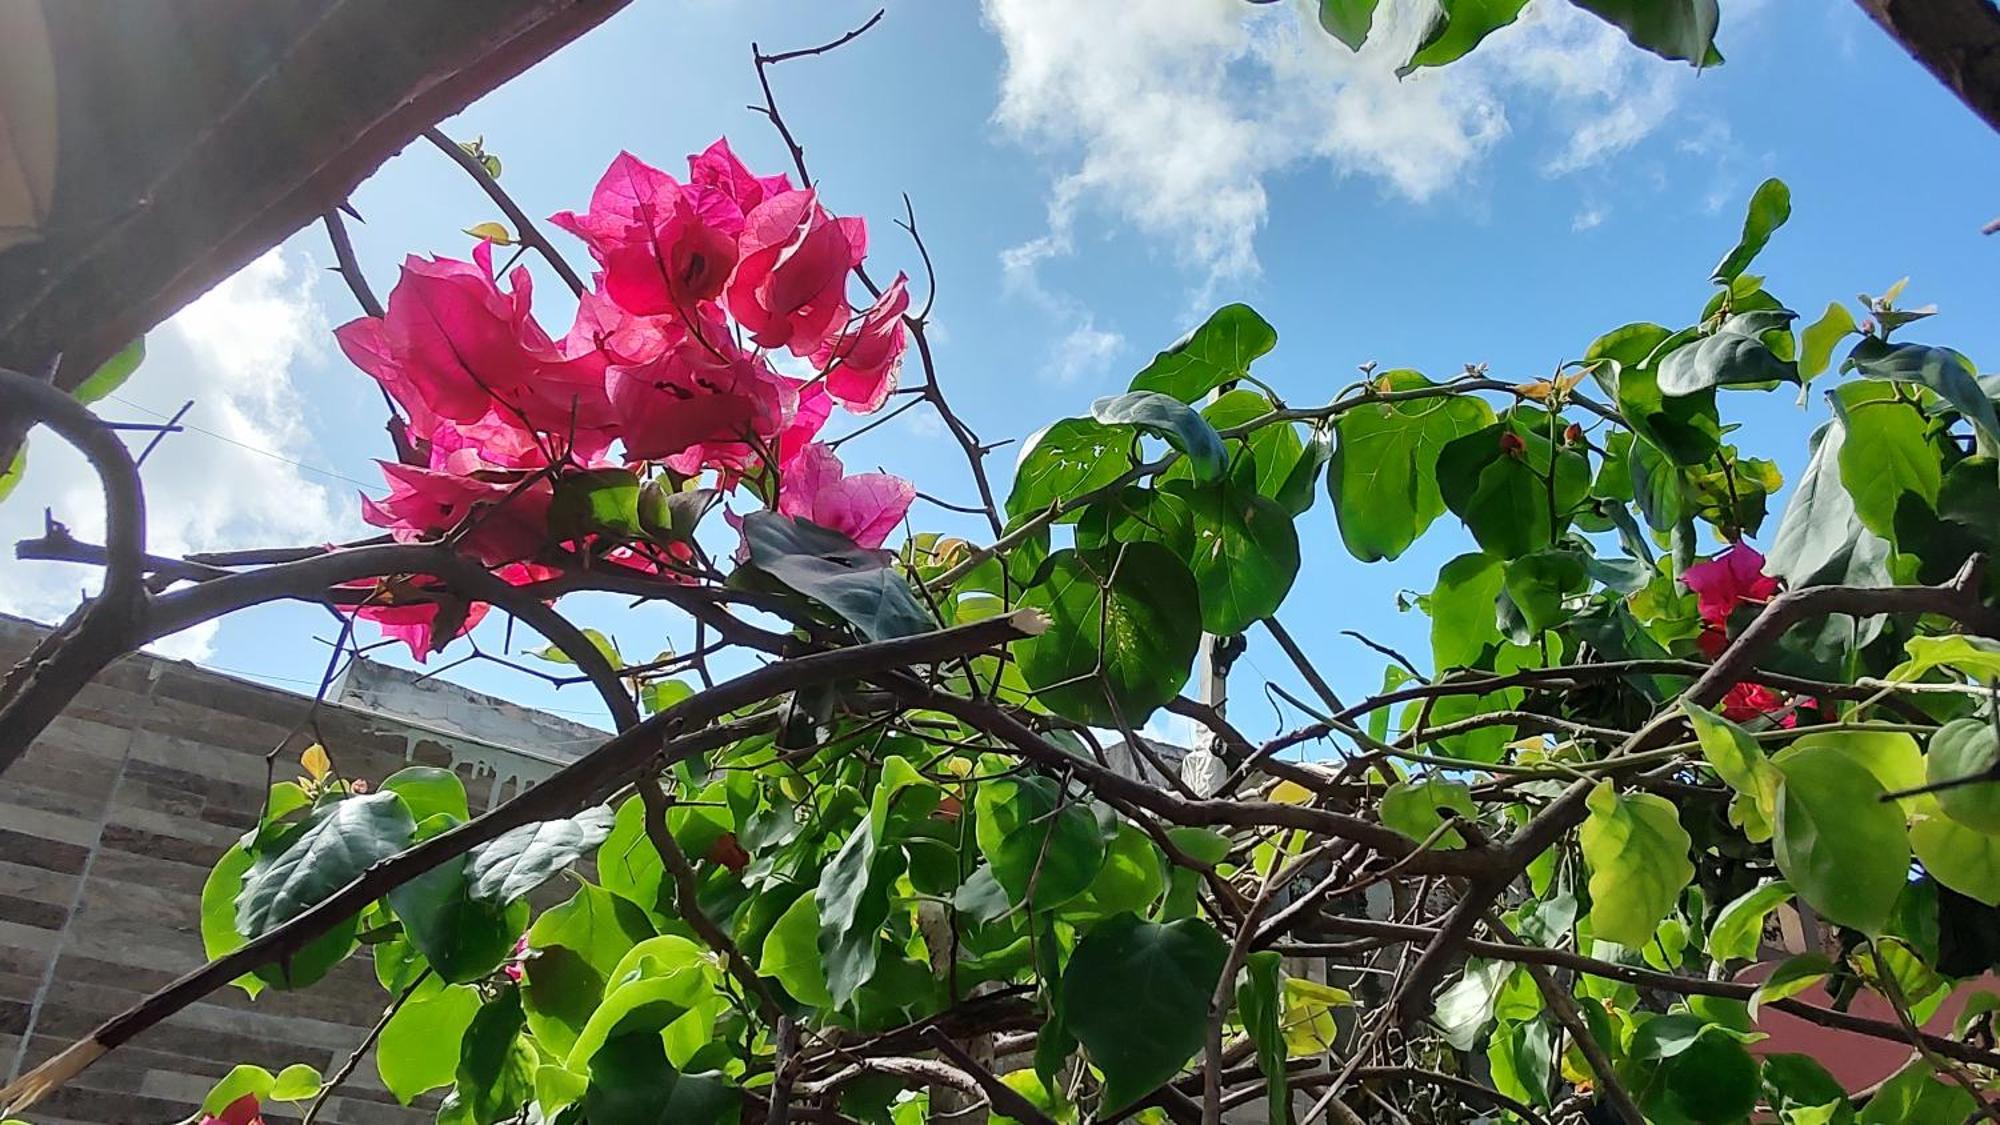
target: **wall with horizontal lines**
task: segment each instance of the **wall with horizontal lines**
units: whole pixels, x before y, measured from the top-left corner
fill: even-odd
[[[208,869],[224,849],[255,823],[270,767],[282,778],[297,774],[297,754],[315,740],[325,743],[344,775],[378,780],[412,761],[459,769],[476,809],[549,772],[569,745],[548,756],[514,751],[336,701],[317,709],[315,730],[303,729],[311,699],[146,654],[122,659],[93,683],[20,761],[0,777],[0,1073],[11,1079],[89,1033],[96,1025],[203,962],[197,903]],[[329,1072],[343,1062],[379,1016],[384,998],[367,957],[358,955],[311,989],[294,995],[267,990],[254,1003],[235,987],[212,995],[98,1062],[30,1113],[36,1124],[161,1125],[186,1118],[213,1082],[237,1062],[254,1062],[274,1070],[299,1061]],[[414,1125],[431,1120],[430,1108],[402,1108],[382,1087],[367,1059],[319,1117],[330,1125]],[[16,663],[44,631],[38,625],[0,615],[0,669]],[[266,1110],[272,1120],[294,1119],[275,1105]]]

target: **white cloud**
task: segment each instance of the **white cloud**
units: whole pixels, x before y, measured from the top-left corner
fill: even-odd
[[[1581,210],[1572,218],[1571,231],[1580,232],[1591,230],[1601,226],[1609,216],[1610,207],[1602,205],[1592,205]]]
[[[192,398],[184,432],[168,434],[143,465],[149,550],[157,554],[328,541],[355,531],[354,505],[291,463],[319,461],[294,375],[299,364],[325,353],[329,326],[312,297],[307,264],[272,250],[191,304],[148,336],[148,359],[125,387],[95,408],[107,418],[156,421]],[[44,508],[84,540],[101,541],[104,523],[98,481],[81,457],[44,430],[31,437],[27,472],[20,487],[0,508],[0,544],[41,534]],[[17,562],[0,588],[0,610],[50,622],[73,610],[82,591],[95,589],[99,577],[93,568],[45,562]],[[155,647],[168,655],[197,659],[208,657],[217,627],[212,623],[165,640]],[[137,434],[131,441],[136,451],[149,435]]]
[[[1386,191],[1420,203],[1447,195],[1469,183],[1480,162],[1516,129],[1507,107],[1556,139],[1542,163],[1553,176],[1599,166],[1663,127],[1694,71],[1634,50],[1618,30],[1566,5],[1534,4],[1518,24],[1494,34],[1473,55],[1451,66],[1398,79],[1393,72],[1418,35],[1414,3],[1385,4],[1370,43],[1357,55],[1320,31],[1311,3],[1264,7],[1210,0],[984,0],[985,15],[1007,54],[995,120],[1024,143],[1050,156],[1060,170],[1049,191],[1049,234],[1006,252],[1002,267],[1017,290],[1046,293],[1033,275],[1049,259],[1071,253],[1083,214],[1101,209],[1128,221],[1197,276],[1204,291],[1258,273],[1255,238],[1268,213],[1267,178],[1300,164],[1374,181]]]
[[[1059,382],[1074,382],[1106,370],[1125,343],[1122,335],[1097,328],[1094,317],[1087,315],[1068,332],[1057,346],[1055,376]]]

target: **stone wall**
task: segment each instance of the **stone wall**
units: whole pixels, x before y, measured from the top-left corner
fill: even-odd
[[[477,809],[549,774],[588,731],[523,712],[510,744],[539,748],[539,754],[497,744],[508,729],[484,731],[485,740],[334,701],[313,712],[308,698],[144,654],[122,660],[98,678],[0,782],[0,1071],[10,1080],[90,1032],[96,1025],[204,961],[198,929],[198,898],[209,867],[226,847],[254,824],[270,770],[293,777],[300,750],[319,740],[345,775],[377,780],[413,761],[458,769]],[[354,957],[312,989],[294,995],[267,990],[254,1003],[235,987],[214,994],[98,1062],[30,1112],[35,1125],[161,1125],[186,1118],[214,1080],[239,1061],[275,1069],[299,1061],[328,1073],[344,1061],[380,1015],[384,998],[366,957]],[[432,1119],[429,1111],[398,1106],[366,1059],[318,1118],[329,1125],[412,1125]],[[0,667],[10,666],[29,649],[41,628],[0,616]],[[271,1120],[289,1120],[282,1106],[272,1106]]]

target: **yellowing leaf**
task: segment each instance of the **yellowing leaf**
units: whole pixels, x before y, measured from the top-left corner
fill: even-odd
[[[1270,792],[1267,799],[1276,803],[1292,805],[1303,805],[1311,803],[1314,798],[1312,791],[1290,780],[1279,781]]]
[[[322,745],[315,743],[302,752],[300,759],[301,766],[314,781],[324,780],[331,771],[331,763],[329,755]]]
[[[1608,780],[1594,787],[1587,800],[1589,814],[1580,831],[1581,848],[1589,870],[1593,933],[1597,938],[1636,948],[1646,945],[1696,872],[1689,858],[1691,839],[1679,822],[1676,807],[1661,796],[1645,793],[1619,794]]]
[[[1338,1027],[1332,1013],[1335,1008],[1353,1006],[1352,995],[1345,990],[1306,979],[1288,977],[1283,982],[1282,1021],[1281,1028],[1290,1056],[1296,1058],[1318,1056],[1329,1050],[1338,1035]]]
[[[514,238],[505,226],[495,221],[486,221],[464,229],[464,233],[475,238],[488,240],[499,246],[510,246],[514,244]]]

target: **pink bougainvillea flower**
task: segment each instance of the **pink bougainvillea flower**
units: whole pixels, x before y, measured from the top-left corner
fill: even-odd
[[[863,548],[879,548],[901,521],[916,495],[912,483],[886,472],[846,475],[841,461],[829,447],[817,442],[806,445],[783,474],[777,510],[842,533]]]
[[[531,316],[532,284],[525,267],[512,273],[510,291],[499,288],[492,275],[491,242],[481,242],[471,263],[445,259],[407,258],[382,320],[362,318],[335,331],[345,353],[403,406],[420,434],[433,428],[437,418],[475,424],[497,408],[509,409],[535,428],[553,433],[603,428],[609,417],[603,389],[603,356],[595,351],[564,354]]]
[[[760,358],[737,348],[719,318],[705,317],[678,331],[678,338],[649,362],[610,367],[607,384],[629,460],[666,460],[675,471],[691,475],[706,467],[737,468],[755,459],[759,449],[773,443],[796,406],[796,390]]]
[[[523,961],[529,950],[528,934],[524,931],[513,946],[508,959],[502,966],[503,974],[511,981],[517,984],[524,979]]]
[[[756,176],[736,157],[725,138],[720,138],[702,153],[689,156],[689,189],[696,209],[706,223],[734,237],[742,232],[745,216],[768,197],[792,190],[789,178],[783,174],[767,177]]]
[[[201,1119],[200,1125],[264,1125],[259,1100],[255,1094],[246,1094],[227,1105],[219,1114],[204,1115]]]
[[[628,312],[645,315],[674,313],[691,314],[696,304],[719,296],[736,262],[737,245],[734,231],[713,224],[697,205],[700,192],[627,153],[621,153],[599,181],[586,214],[565,211],[552,216],[550,221],[583,239],[604,269],[603,290]]]
[[[1710,560],[1688,566],[1681,579],[1698,598],[1698,611],[1703,621],[1712,626],[1723,626],[1738,605],[1746,603],[1760,604],[1769,601],[1779,590],[1778,580],[1763,574],[1765,558],[1753,548],[1739,543],[1727,548]]]
[[[789,380],[796,394],[796,406],[778,437],[777,456],[781,471],[792,464],[817,436],[831,415],[833,403],[823,380]]]
[[[899,273],[894,282],[862,317],[860,322],[814,352],[813,362],[828,373],[825,380],[830,395],[851,412],[864,415],[881,408],[895,388],[907,341],[903,317],[909,306],[906,276]]]
[[[1783,711],[1776,719],[1777,725],[1787,728],[1794,727],[1798,721],[1796,710],[1791,708],[1791,698],[1762,684],[1739,683],[1730,689],[1721,702],[1720,712],[1725,718],[1738,722],[1744,722]]]
[[[728,308],[760,347],[788,347],[797,356],[810,356],[824,346],[850,315],[845,298],[845,275],[862,261],[866,247],[865,225],[858,219],[834,218],[818,205],[815,191],[804,190],[781,193],[765,200],[746,216],[735,274],[725,295]]]
[[[379,462],[391,488],[388,496],[379,501],[362,496],[362,519],[374,526],[387,529],[398,542],[418,542],[436,538],[471,518],[474,522],[458,543],[461,549],[491,566],[507,563],[537,555],[547,543],[549,509],[554,490],[545,478],[523,487],[518,479],[488,479],[496,474],[472,474],[480,467],[474,450],[453,452],[446,460],[447,471],[435,471],[389,462]]]
[[[414,660],[423,664],[431,652],[440,650],[450,641],[471,631],[490,610],[488,604],[459,600],[428,576],[346,584],[342,588],[368,590],[370,599],[365,604],[345,609],[358,619],[376,623],[383,635],[406,643]]]
[[[629,365],[651,361],[686,332],[678,317],[640,316],[623,309],[603,291],[604,275],[600,272],[595,277],[596,287],[581,295],[575,322],[559,346],[565,354],[577,354],[594,349],[600,352],[608,365]]]

